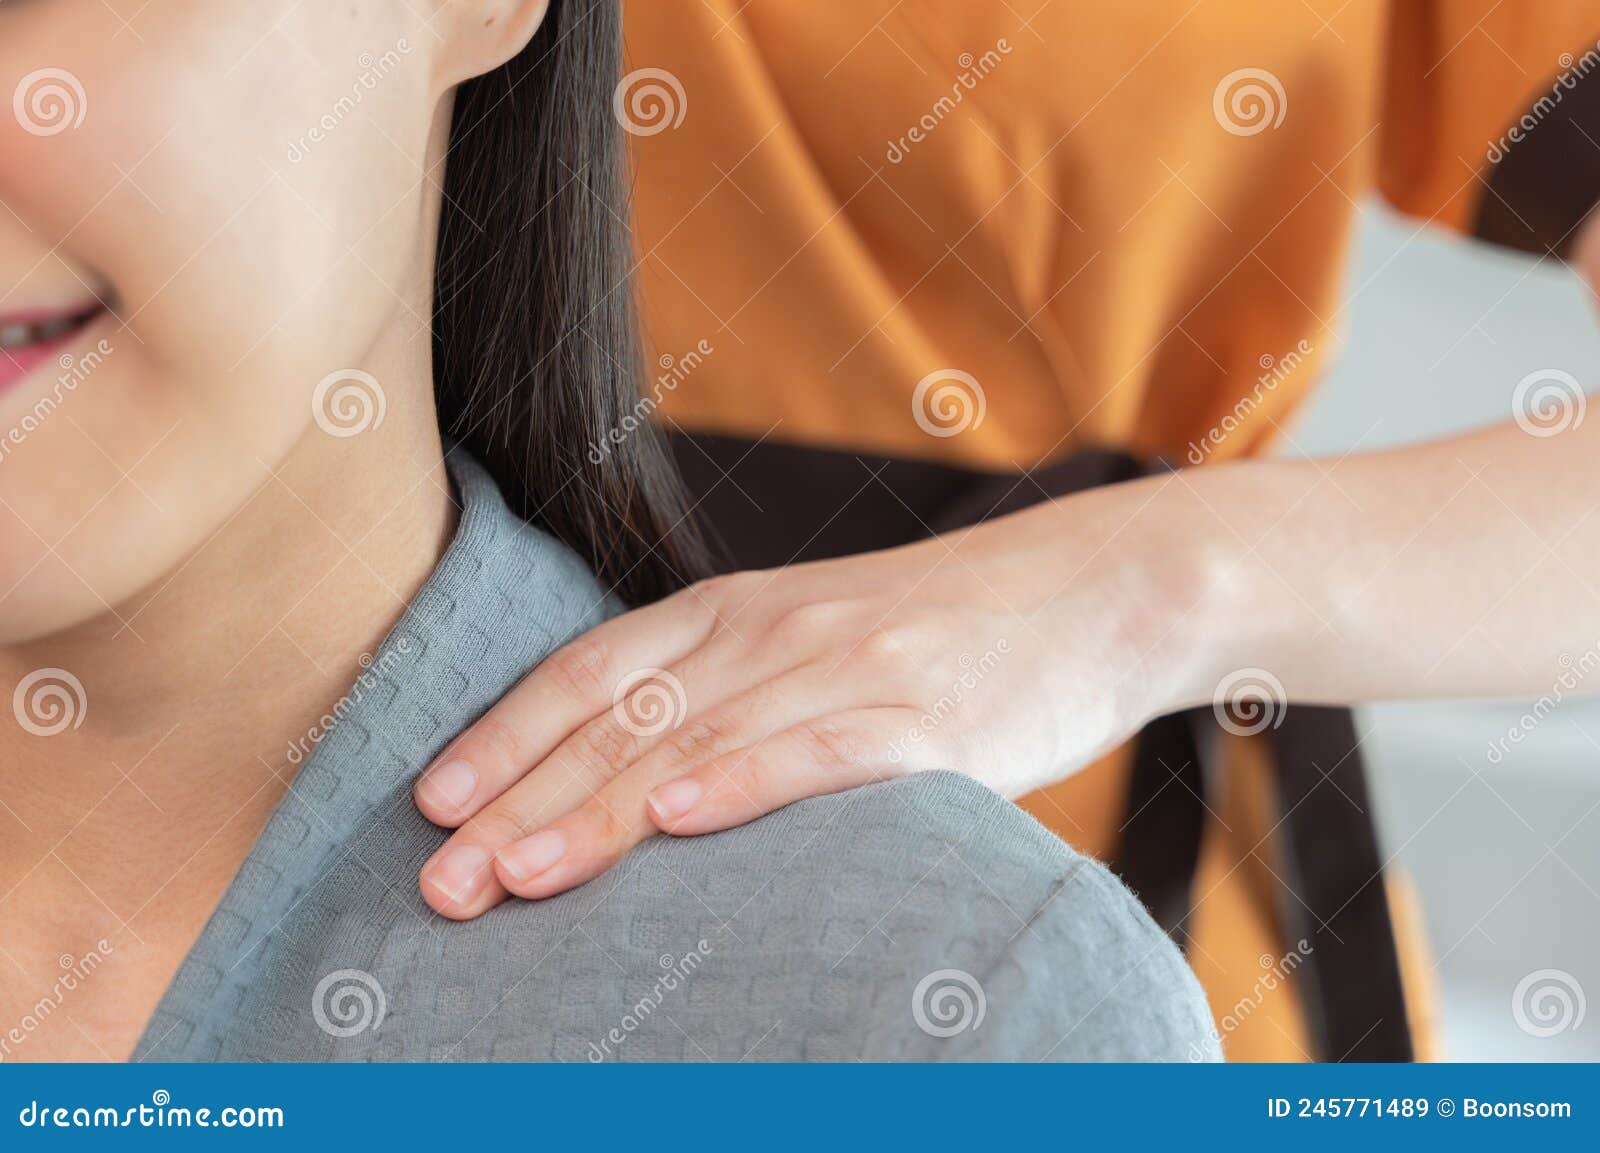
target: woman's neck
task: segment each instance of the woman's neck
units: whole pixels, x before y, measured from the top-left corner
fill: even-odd
[[[13,925],[44,888],[57,887],[55,949],[78,956],[101,936],[122,944],[159,939],[181,953],[297,772],[299,758],[288,755],[361,672],[361,656],[373,650],[429,575],[454,532],[455,510],[433,413],[427,357],[401,355],[369,368],[384,384],[388,401],[384,422],[356,436],[334,437],[314,425],[279,465],[262,468],[260,485],[249,501],[195,552],[137,597],[68,632],[0,652],[0,707],[11,708],[13,687],[44,670],[68,670],[82,687],[73,724],[51,736],[0,723],[0,926]]]

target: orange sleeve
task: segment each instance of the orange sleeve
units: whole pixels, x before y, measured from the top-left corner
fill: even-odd
[[[1536,251],[1551,250],[1600,195],[1600,122],[1600,83],[1600,0],[1529,3],[1488,0],[1395,0],[1391,12],[1385,68],[1379,186],[1389,201],[1403,211],[1454,229]],[[1552,179],[1567,185],[1555,199],[1569,202],[1561,206],[1522,203],[1526,195],[1551,199],[1537,184]],[[1499,218],[1502,235],[1489,235],[1482,226],[1484,214]],[[1507,197],[1502,185],[1515,185],[1516,197]],[[1549,219],[1541,223],[1527,213],[1542,213]]]

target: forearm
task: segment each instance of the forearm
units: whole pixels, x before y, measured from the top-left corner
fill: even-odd
[[[1598,674],[1572,692],[1600,692],[1600,516],[1593,515],[1600,488],[1600,421],[1589,421],[1541,438],[1514,424],[1394,451],[1322,461],[1255,461],[1193,470],[1154,482],[1164,486],[1148,507],[1194,591],[1175,590],[1163,647],[1184,653],[1183,703],[1199,703],[1233,669],[1260,666],[1281,681],[1289,699],[1329,703],[1405,698],[1495,697],[1549,692],[1556,679]]]

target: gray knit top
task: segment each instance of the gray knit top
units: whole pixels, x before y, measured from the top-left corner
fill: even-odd
[[[1052,1059],[1215,1059],[1220,1050],[1201,990],[1179,954],[1115,877],[1066,846],[1014,806],[962,775],[925,774],[800,803],[741,828],[700,838],[655,838],[594,882],[544,902],[511,901],[472,923],[442,920],[418,896],[417,871],[447,836],[414,809],[409,787],[434,754],[548,653],[619,609],[575,554],[510,513],[490,478],[457,448],[449,462],[462,507],[459,528],[441,563],[355,685],[333,708],[303,766],[166,991],[134,1052],[137,1060]]]

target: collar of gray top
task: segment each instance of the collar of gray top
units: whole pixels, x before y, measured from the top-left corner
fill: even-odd
[[[441,561],[393,630],[372,653],[362,655],[359,676],[312,728],[279,753],[281,776],[294,775],[287,791],[174,977],[134,1052],[135,1060],[194,1052],[197,1024],[239,1000],[254,971],[251,959],[288,913],[350,853],[357,827],[397,805],[411,806],[410,787],[415,777],[448,742],[548,653],[622,609],[574,552],[511,513],[491,477],[461,447],[447,444],[446,463],[461,507],[458,528]],[[390,894],[425,918],[434,918],[413,887]]]

